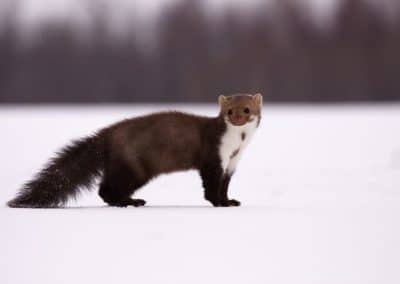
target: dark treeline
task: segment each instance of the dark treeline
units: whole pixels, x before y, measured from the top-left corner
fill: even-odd
[[[267,101],[298,102],[365,101],[400,100],[400,21],[387,21],[381,12],[359,0],[346,0],[337,12],[334,24],[324,31],[314,25],[309,14],[293,1],[279,0],[271,12],[261,5],[249,18],[229,9],[221,16],[211,19],[198,1],[188,1],[177,4],[162,13],[159,19],[155,47],[150,50],[143,48],[134,32],[128,33],[124,39],[117,40],[107,32],[105,14],[97,11],[94,18],[96,28],[85,38],[67,25],[54,24],[43,26],[28,43],[22,44],[12,18],[4,22],[0,34],[0,103],[121,102],[198,102],[215,101],[216,95],[240,92],[263,92]]]

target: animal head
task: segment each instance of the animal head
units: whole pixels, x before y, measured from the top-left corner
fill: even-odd
[[[262,104],[262,95],[258,93],[254,95],[248,94],[237,94],[228,96],[220,95],[218,100],[220,107],[220,115],[222,115],[226,121],[236,126],[240,126],[244,125],[249,122],[256,120],[259,122],[261,116]]]

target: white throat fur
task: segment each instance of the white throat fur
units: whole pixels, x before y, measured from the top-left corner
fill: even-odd
[[[231,175],[235,171],[238,161],[239,161],[244,149],[248,144],[257,128],[258,124],[258,119],[256,116],[252,116],[249,122],[241,126],[236,126],[232,124],[225,118],[225,122],[227,127],[225,133],[222,135],[221,140],[219,151],[223,173]]]

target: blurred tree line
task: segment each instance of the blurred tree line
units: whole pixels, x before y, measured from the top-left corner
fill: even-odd
[[[138,38],[133,29],[123,38],[117,39],[106,29],[106,12],[93,8],[95,28],[88,37],[82,38],[76,30],[67,25],[53,23],[42,26],[28,44],[21,44],[12,16],[4,20],[0,32],[0,102],[4,103],[123,102],[204,102],[215,101],[217,95],[239,92],[263,92],[267,101],[297,102],[374,101],[400,100],[400,20],[390,21],[380,12],[361,0],[345,0],[337,12],[333,25],[327,29],[317,28],[308,11],[291,1],[279,0],[271,13],[262,5],[249,18],[230,8],[212,21],[199,1],[182,1],[163,11],[159,19],[155,47],[148,50],[138,43]]]

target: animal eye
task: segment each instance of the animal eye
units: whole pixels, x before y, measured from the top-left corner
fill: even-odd
[[[250,109],[246,107],[244,110],[245,113],[248,114],[250,113]]]
[[[232,109],[229,109],[228,111],[228,115],[232,115],[233,112]]]

